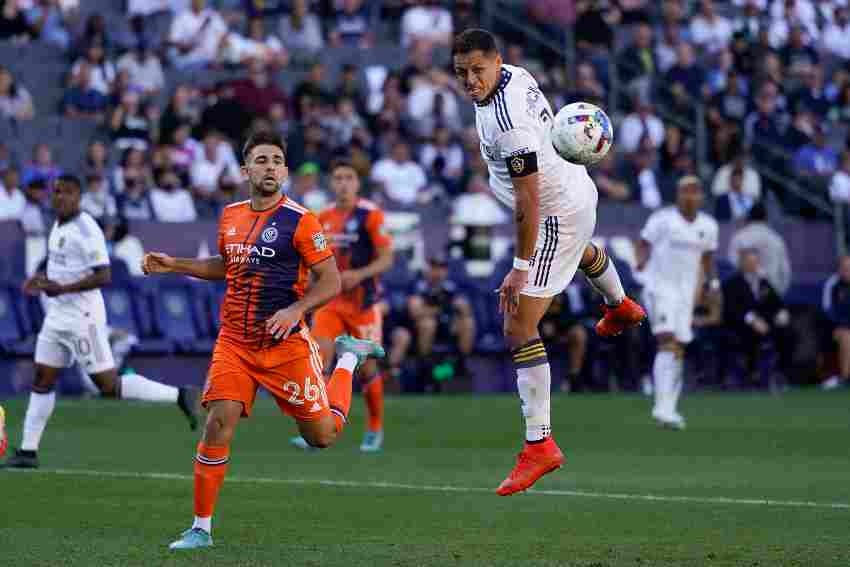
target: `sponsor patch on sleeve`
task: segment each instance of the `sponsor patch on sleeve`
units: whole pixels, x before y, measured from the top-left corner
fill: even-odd
[[[312,239],[314,244],[315,251],[324,251],[327,247],[327,241],[325,235],[321,232],[317,232],[312,235]]]

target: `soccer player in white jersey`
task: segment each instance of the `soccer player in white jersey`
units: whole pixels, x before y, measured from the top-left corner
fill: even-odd
[[[455,76],[475,103],[476,124],[481,151],[489,170],[491,189],[501,202],[514,210],[517,232],[513,268],[504,279],[500,289],[500,310],[505,314],[504,333],[512,353],[526,426],[526,441],[513,470],[497,489],[498,495],[507,495],[527,489],[542,476],[564,464],[563,454],[551,436],[550,415],[551,376],[547,356],[538,331],[539,322],[553,301],[569,284],[580,267],[591,284],[605,299],[605,316],[596,326],[597,333],[603,336],[614,336],[645,319],[644,309],[626,296],[615,267],[603,249],[590,242],[596,223],[597,190],[585,167],[569,163],[558,156],[551,143],[552,110],[533,77],[523,68],[503,64],[493,36],[485,30],[468,29],[455,38],[452,53]]]
[[[193,430],[197,425],[197,395],[194,391],[162,384],[138,375],[118,376],[108,338],[105,304],[100,288],[109,284],[111,276],[105,236],[92,216],[80,210],[81,186],[79,179],[68,174],[58,178],[52,191],[52,205],[57,217],[49,236],[46,274],[38,273],[24,283],[24,291],[32,294],[42,292],[48,296],[44,322],[37,339],[35,351],[35,377],[25,417],[21,447],[6,461],[5,466],[13,468],[37,468],[39,464],[37,453],[42,435],[55,406],[55,384],[62,369],[79,363],[91,377],[104,397],[175,403],[189,420]]]
[[[704,200],[703,188],[698,177],[685,175],[677,184],[677,204],[655,211],[649,218],[641,233],[638,269],[643,271],[645,280],[644,296],[647,304],[652,331],[657,340],[658,348],[653,367],[655,401],[651,416],[661,425],[675,429],[683,429],[686,423],[676,408],[683,384],[683,362],[685,346],[692,340],[692,320],[697,294],[702,292],[706,281],[710,292],[716,293],[721,285],[715,274],[713,254],[718,245],[718,224],[711,216],[700,211]]]

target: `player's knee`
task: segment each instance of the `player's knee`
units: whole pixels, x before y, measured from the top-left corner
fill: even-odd
[[[315,432],[305,436],[305,439],[310,446],[317,449],[325,449],[330,447],[334,442],[337,435],[335,430],[329,429],[331,430],[323,430]]]
[[[436,331],[437,327],[437,322],[436,318],[428,316],[421,316],[417,321],[417,328],[420,333],[432,333]]]
[[[214,445],[225,445],[229,444],[232,438],[234,430],[234,425],[229,423],[222,417],[210,414],[205,425],[204,436],[204,443]]]
[[[535,328],[524,324],[513,318],[506,318],[503,330],[506,342],[512,350],[523,346],[536,337],[537,333]]]

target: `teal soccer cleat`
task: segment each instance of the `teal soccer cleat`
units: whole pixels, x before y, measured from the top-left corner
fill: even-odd
[[[369,358],[382,358],[386,355],[383,347],[373,341],[362,339],[357,339],[347,335],[343,335],[336,338],[335,343],[337,356],[340,356],[349,352],[357,356],[358,366],[362,364]]]
[[[180,538],[169,545],[169,549],[173,550],[190,549],[195,549],[213,546],[213,541],[210,534],[199,528],[192,528],[183,532]]]
[[[290,444],[299,449],[306,451],[311,451],[316,449],[310,445],[302,436],[296,436],[289,439]]]
[[[381,451],[382,448],[384,435],[382,430],[377,431],[367,431],[360,446],[360,451],[367,453]]]

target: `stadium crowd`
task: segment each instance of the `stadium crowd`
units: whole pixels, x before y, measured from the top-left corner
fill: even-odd
[[[503,225],[507,220],[488,193],[487,175],[468,105],[453,78],[446,51],[455,32],[481,23],[483,3],[472,0],[265,0],[127,0],[125,13],[115,13],[118,3],[65,0],[0,0],[0,43],[48,45],[68,62],[61,96],[53,107],[35,105],[34,90],[57,87],[22,80],[11,61],[0,61],[0,118],[21,132],[29,122],[56,115],[63,121],[92,123],[92,138],[76,141],[87,148],[82,161],[59,164],[55,142],[46,139],[28,147],[7,136],[0,143],[0,220],[19,219],[28,235],[45,234],[51,223],[46,196],[52,180],[65,171],[82,176],[87,187],[82,207],[99,220],[109,237],[126,234],[126,221],[145,220],[173,223],[216,218],[224,205],[245,198],[237,153],[249,130],[276,130],[286,138],[291,179],[285,190],[309,208],[319,209],[333,199],[325,187],[329,163],[344,155],[368,182],[368,195],[390,211],[476,216],[470,224]],[[617,151],[591,172],[603,198],[656,209],[674,202],[677,179],[698,173],[710,191],[709,210],[720,220],[750,221],[742,231],[770,233],[765,211],[815,218],[823,214],[810,207],[807,195],[850,204],[850,13],[845,1],[777,0],[662,0],[527,0],[510,8],[555,43],[575,46],[572,66],[548,49],[530,45],[512,28],[500,29],[506,63],[528,67],[555,108],[580,99],[607,107],[615,121]],[[748,255],[759,239],[730,253],[730,270],[739,270],[740,284],[723,290],[730,296],[751,292],[754,301],[762,301],[761,285],[768,285],[779,302],[738,312],[731,307],[704,306],[701,335],[728,347],[718,325],[747,337],[747,352],[787,352],[788,311],[780,304],[791,277],[781,236],[772,234],[773,243],[754,258]],[[477,315],[442,271],[448,262],[438,256],[432,260],[403,309],[391,359],[399,366],[409,348],[428,359],[436,335],[455,341],[461,355],[473,351]],[[555,308],[544,332],[566,346],[571,387],[580,382],[590,340],[584,323],[594,302],[573,286]],[[824,307],[841,353],[837,384],[850,378],[849,269],[845,260],[824,293]],[[358,54],[400,44],[406,56],[402,65],[361,64]],[[348,55],[342,65],[329,65],[326,50]],[[698,155],[698,133],[707,132],[706,155]],[[215,81],[195,81],[204,73]]]

